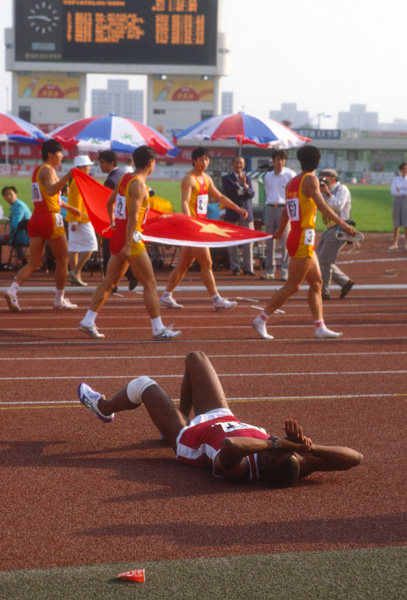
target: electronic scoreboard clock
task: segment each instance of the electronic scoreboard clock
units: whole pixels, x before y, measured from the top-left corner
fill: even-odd
[[[216,66],[218,17],[218,0],[15,0],[15,60],[24,62],[71,63],[162,65],[179,65]]]

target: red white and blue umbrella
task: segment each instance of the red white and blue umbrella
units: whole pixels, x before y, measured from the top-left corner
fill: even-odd
[[[64,148],[70,149],[76,146],[80,152],[97,152],[101,150],[111,149],[116,152],[132,153],[134,149],[142,145],[148,145],[155,149],[158,155],[174,157],[179,154],[179,150],[168,140],[157,131],[150,127],[129,119],[113,115],[102,117],[92,117],[81,119],[59,127],[48,134],[54,139],[60,141]]]
[[[211,117],[174,134],[174,141],[181,140],[205,140],[210,141],[235,139],[239,146],[250,144],[263,148],[273,148],[286,149],[299,147],[304,145],[310,141],[310,139],[299,135],[282,124],[267,118],[260,118],[242,113],[238,113]]]
[[[16,116],[9,114],[0,113],[0,139],[32,145],[40,145],[50,137],[41,131],[41,130],[30,123]]]

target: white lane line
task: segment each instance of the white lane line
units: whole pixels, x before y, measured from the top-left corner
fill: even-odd
[[[64,356],[58,357],[18,357],[12,358],[10,357],[0,358],[0,361],[9,361],[13,362],[20,361],[47,361],[51,360],[70,361],[97,360],[147,360],[145,361],[154,360],[185,359],[185,354],[177,355],[154,355],[150,356],[146,355],[104,356],[85,356],[68,357]],[[301,357],[305,359],[309,357],[319,357],[332,358],[325,352],[321,353],[307,353],[305,356],[304,353],[284,353],[284,356],[279,353],[274,354],[272,353],[259,354],[259,353],[250,354],[250,358],[261,358],[265,357],[269,358],[276,357],[282,359],[289,357]],[[335,352],[335,356],[344,356],[348,357],[361,356],[376,356],[380,357],[390,355],[406,355],[407,351],[381,351],[379,352]],[[208,354],[209,359],[222,358],[248,358],[247,353],[235,354]]]
[[[57,341],[49,340],[43,341],[39,340],[33,341],[14,341],[0,342],[0,346],[11,348],[26,346],[43,346],[47,347],[58,346],[84,346],[88,347],[91,345],[103,348],[107,346],[130,345],[140,345],[151,344],[155,345],[164,343],[153,340],[89,340],[77,340],[70,339]],[[362,342],[390,342],[398,343],[407,341],[407,337],[403,336],[384,337],[340,338],[336,340],[317,340],[314,338],[273,338],[273,344],[280,343],[309,343],[322,345],[324,341],[334,345],[339,344]],[[175,343],[172,341],[167,343],[180,345],[183,344],[218,344],[220,341],[232,344],[243,343],[246,345],[249,343],[260,343],[270,345],[270,341],[257,338],[241,338],[224,340],[214,339],[186,339],[178,338]]]
[[[356,394],[334,395],[327,395],[319,396],[315,395],[299,396],[276,396],[272,397],[268,396],[262,397],[229,397],[227,402],[268,402],[312,400],[328,400],[370,398],[396,398],[407,397],[407,393],[388,393],[384,394]],[[73,405],[78,407],[82,407],[78,400],[74,401],[60,400],[55,401],[44,401],[4,402],[0,402],[0,406],[20,406],[26,406],[28,407],[41,405],[45,407],[48,406],[52,406]],[[174,398],[172,401],[179,402],[179,398]]]
[[[370,371],[351,371],[305,372],[300,372],[296,373],[292,372],[266,373],[240,373],[218,374],[219,378],[226,377],[293,377],[298,376],[302,377],[317,376],[329,376],[374,375],[384,375],[407,374],[407,370],[396,370],[382,371],[376,370]],[[0,381],[31,381],[39,380],[43,381],[52,380],[77,380],[84,377],[88,379],[129,379],[139,377],[139,373],[125,375],[110,375],[82,376],[78,375],[72,376],[51,376],[45,377],[41,376],[35,377],[0,377]],[[151,373],[146,376],[153,378],[168,379],[183,378],[185,374],[166,374],[164,375]]]

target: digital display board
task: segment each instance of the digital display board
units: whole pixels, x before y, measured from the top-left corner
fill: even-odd
[[[15,61],[69,63],[187,65],[216,66],[218,0],[15,0]]]

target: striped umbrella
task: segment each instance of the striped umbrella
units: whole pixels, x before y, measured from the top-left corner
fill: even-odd
[[[169,141],[157,131],[150,127],[129,119],[112,114],[109,116],[84,118],[59,127],[48,134],[60,142],[65,148],[70,149],[76,146],[80,152],[97,152],[101,150],[111,149],[116,152],[132,153],[134,149],[142,145],[148,145],[155,149],[158,155],[174,157],[179,154],[179,150]]]
[[[290,129],[275,121],[267,118],[260,118],[242,113],[238,113],[211,117],[187,128],[180,132],[174,134],[174,143],[178,140],[205,140],[210,141],[235,139],[239,146],[249,144],[257,146],[261,148],[273,148],[286,149],[299,147],[304,145],[310,141],[310,139],[299,135]]]
[[[23,143],[33,145],[39,145],[50,138],[38,128],[26,121],[16,116],[9,114],[0,113],[0,139]]]

